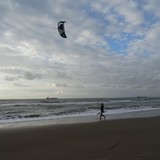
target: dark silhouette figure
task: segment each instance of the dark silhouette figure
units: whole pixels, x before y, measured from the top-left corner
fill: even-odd
[[[100,116],[100,121],[102,118],[102,116],[105,120],[106,118],[104,114],[103,115],[104,111],[104,105],[105,104],[101,103],[100,108],[100,114],[99,112]]]

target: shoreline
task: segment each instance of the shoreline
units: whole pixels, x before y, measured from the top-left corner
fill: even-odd
[[[150,117],[146,118],[141,118],[123,119],[93,122],[91,123],[85,123],[67,124],[57,125],[41,126],[28,128],[24,128],[4,130],[0,132],[0,151],[1,159],[6,160],[29,160],[54,160],[64,160],[68,159],[73,160],[86,160],[90,159],[97,160],[107,159],[112,160],[147,160],[160,159],[160,142],[159,138],[160,132],[160,117]]]
[[[23,128],[27,127],[27,128],[31,127],[46,126],[55,125],[72,124],[85,123],[96,122],[100,121],[98,115],[90,115],[88,116],[77,116],[69,117],[53,118],[51,117],[47,119],[33,119],[21,121],[12,122],[4,123],[0,123],[0,131],[4,129],[17,128]],[[144,111],[130,112],[114,114],[105,114],[106,116],[106,121],[111,120],[118,120],[125,119],[136,118],[159,117],[160,115],[160,109],[155,109],[157,110],[148,110]]]

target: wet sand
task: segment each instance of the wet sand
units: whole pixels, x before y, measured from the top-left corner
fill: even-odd
[[[139,118],[133,119],[113,120],[109,120],[90,123],[56,125],[33,127],[22,128],[12,129],[6,129],[0,130],[0,159],[3,160],[156,160],[160,159],[160,117],[155,117],[153,118]]]

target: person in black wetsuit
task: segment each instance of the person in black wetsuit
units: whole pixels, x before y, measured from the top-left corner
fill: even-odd
[[[105,120],[106,118],[104,114],[103,115],[104,111],[104,104],[102,102],[100,105],[100,114],[99,112],[100,116],[100,121],[102,118],[102,116]]]

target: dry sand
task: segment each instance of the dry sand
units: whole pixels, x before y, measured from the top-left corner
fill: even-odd
[[[12,129],[0,130],[0,160],[160,160],[160,117],[156,117],[154,118],[131,119],[117,120],[109,120],[91,123],[79,124],[69,124],[27,128]]]

